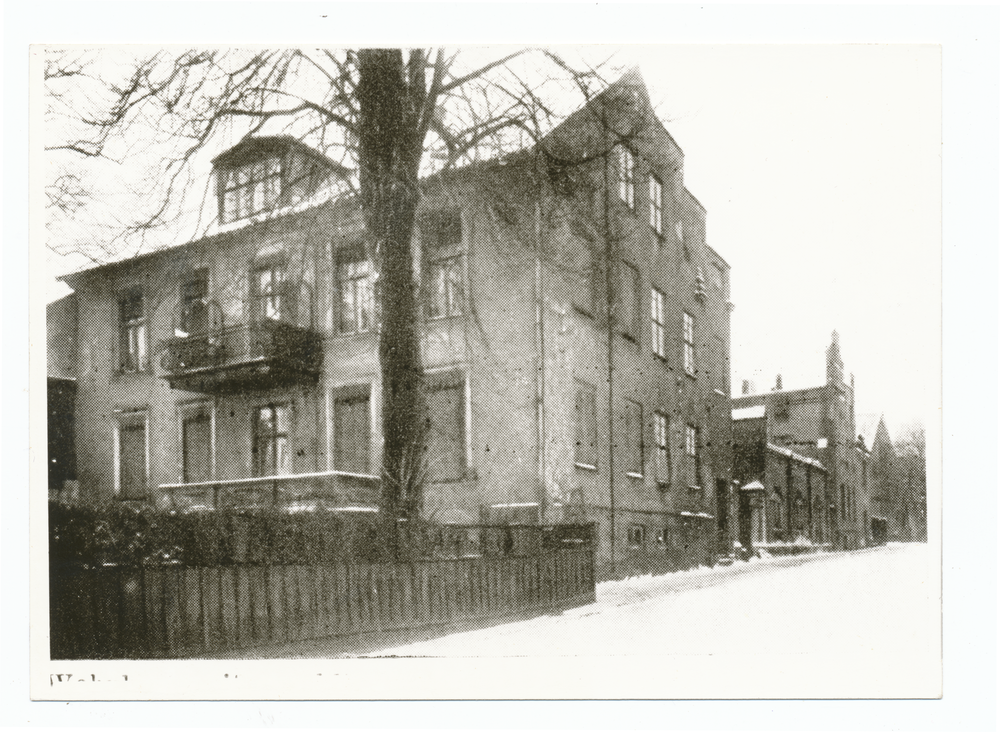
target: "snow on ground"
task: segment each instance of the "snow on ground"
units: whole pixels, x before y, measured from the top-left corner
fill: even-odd
[[[470,657],[485,658],[538,657],[706,655],[724,654],[784,656],[790,659],[874,653],[883,658],[904,658],[928,647],[929,639],[937,634],[932,563],[926,545],[900,545],[862,551],[775,558],[658,576],[647,576],[600,583],[595,604],[519,622],[456,634],[371,653],[366,657]]]

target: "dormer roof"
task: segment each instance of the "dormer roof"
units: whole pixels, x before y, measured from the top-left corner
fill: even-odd
[[[347,168],[293,137],[288,135],[279,135],[275,136],[253,136],[245,138],[235,145],[214,158],[212,164],[214,168],[234,168],[256,160],[283,154],[293,151],[320,164],[334,174],[345,176],[350,172]]]

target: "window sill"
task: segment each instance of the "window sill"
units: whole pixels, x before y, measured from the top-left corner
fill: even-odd
[[[624,474],[628,477],[636,479],[641,479],[645,476],[641,473],[634,472],[628,471]]]
[[[587,464],[587,463],[576,462],[574,466],[578,469],[586,470],[596,472],[598,469],[596,465]]]

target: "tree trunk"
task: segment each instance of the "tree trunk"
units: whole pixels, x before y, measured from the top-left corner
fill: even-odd
[[[417,288],[411,244],[419,195],[418,174],[423,144],[417,122],[424,95],[423,59],[405,66],[401,50],[366,49],[358,52],[359,147],[361,198],[367,227],[374,240],[378,278],[376,288],[381,320],[379,351],[382,381],[383,460],[382,465],[382,508],[385,546],[393,559],[399,559],[398,520],[415,518],[419,505],[426,409],[421,387],[422,377],[417,311]]]

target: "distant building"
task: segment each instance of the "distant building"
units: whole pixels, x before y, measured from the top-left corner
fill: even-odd
[[[683,185],[683,153],[653,113],[642,81],[633,74],[616,83],[550,134],[539,147],[425,180],[414,248],[419,268],[423,356],[430,415],[423,512],[436,521],[540,523],[594,521],[600,525],[600,561],[642,569],[710,560],[718,538],[736,534],[730,516],[732,454],[729,396],[729,266],[705,241],[705,210]],[[75,291],[79,340],[75,353],[77,449],[81,490],[89,500],[133,501],[179,510],[268,502],[293,510],[377,511],[382,426],[374,268],[357,201],[342,195],[316,200],[341,174],[332,162],[291,138],[249,138],[215,159],[219,223],[206,238],[63,278]]]
[[[927,541],[926,507],[926,479],[923,465],[918,465],[916,460],[904,460],[895,450],[884,420],[880,418],[873,442],[870,461],[870,481],[866,509],[870,522],[869,532],[875,544],[887,541]]]
[[[796,390],[783,390],[780,375],[773,390],[765,394],[744,394],[732,400],[734,443],[734,479],[739,487],[738,507],[741,542],[752,539],[755,543],[806,539],[840,548],[856,548],[868,544],[865,527],[868,522],[860,502],[867,491],[867,450],[855,437],[853,376],[850,384],[845,383],[838,334],[834,331],[827,353],[827,380],[823,386]]]

